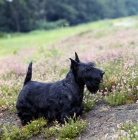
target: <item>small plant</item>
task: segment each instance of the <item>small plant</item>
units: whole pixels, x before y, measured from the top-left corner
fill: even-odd
[[[10,109],[11,110],[15,110],[15,105],[14,105],[17,98],[18,92],[19,94],[20,86],[21,85],[16,85],[12,84],[14,85],[0,85],[0,110]]]
[[[116,88],[115,86],[113,89],[112,87],[112,92],[108,92],[108,91],[104,93],[103,100],[106,104],[107,103],[112,106],[122,105],[128,103],[133,103],[134,101],[132,97],[132,94],[127,90],[129,89],[125,88],[121,87],[122,88],[118,87]]]
[[[78,120],[74,121],[73,119],[69,119],[69,120],[68,124],[66,121],[65,125],[62,126],[60,130],[59,128],[58,138],[61,139],[67,139],[65,138],[73,139],[80,133],[83,131],[86,126],[86,121],[80,120]]]
[[[3,127],[3,131],[5,131],[3,133],[2,140],[19,140],[20,138],[20,133],[19,128],[15,127],[17,126],[11,126],[13,127],[6,125]]]
[[[57,132],[58,128],[54,126],[53,126],[49,128],[44,128],[43,130],[43,134],[45,138],[48,138],[52,136],[57,135]]]
[[[118,133],[119,134],[117,134],[113,137],[117,140],[137,140],[138,136],[138,123],[134,124],[131,120],[127,121],[125,122],[127,123],[119,124],[118,126],[118,130],[119,128]]]
[[[84,95],[83,101],[84,105],[84,109],[86,112],[90,111],[95,104],[96,102],[100,97],[98,94],[93,94],[95,95],[92,94],[88,91],[86,91]]]
[[[53,126],[49,128],[43,129],[43,134],[45,138],[50,138],[48,137],[54,136],[58,137],[58,140],[63,140],[67,139],[68,140],[72,140],[80,133],[85,129],[87,123],[85,122],[87,121],[79,120],[75,120],[71,118],[69,118],[68,122],[65,122],[65,124],[61,126],[62,125],[57,124],[56,126]]]
[[[20,129],[17,127],[15,126],[11,126],[13,127],[6,125],[4,125],[3,128],[2,140],[21,140],[19,139],[25,140],[33,136],[38,134],[47,123],[47,121],[41,118],[40,119],[33,121],[32,122],[21,129]]]

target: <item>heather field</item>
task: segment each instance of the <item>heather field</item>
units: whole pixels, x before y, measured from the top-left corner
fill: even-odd
[[[137,105],[138,101],[138,17],[131,17],[127,18],[111,20],[106,20],[82,25],[75,27],[66,27],[61,29],[50,31],[36,31],[26,34],[17,34],[5,35],[5,37],[0,39],[0,139],[5,140],[12,140],[25,139],[36,140],[53,139],[63,140],[67,139],[70,140],[75,139],[106,140],[110,139],[118,140],[137,139],[138,133],[138,125],[137,121],[138,115],[138,109]],[[15,105],[17,97],[22,87],[24,79],[29,62],[33,61],[33,80],[41,81],[44,82],[60,80],[64,78],[69,69],[70,63],[69,58],[74,58],[74,52],[77,52],[82,62],[95,62],[96,66],[104,70],[105,71],[104,80],[97,94],[90,94],[86,89],[84,96],[84,105],[85,109],[83,115],[75,122],[70,119],[69,123],[65,123],[65,125],[58,124],[57,122],[49,125],[46,120],[41,119],[33,121],[33,122],[25,127],[21,127],[20,122],[16,115],[16,110]],[[121,108],[123,112],[124,117],[121,122],[116,121],[115,114],[111,120],[110,118],[110,123],[114,123],[114,132],[110,132],[108,129],[109,125],[98,125],[98,122],[104,123],[101,118],[96,117],[97,121],[91,121],[94,117],[94,113],[97,108],[99,115],[105,113],[103,117],[111,115],[108,109],[116,111],[111,113],[118,113],[119,109],[116,108]],[[127,112],[128,106],[132,108],[134,115],[129,117],[128,114],[124,114]],[[108,122],[105,117],[104,121]],[[127,120],[128,117],[131,120]],[[103,127],[101,131],[101,127]]]

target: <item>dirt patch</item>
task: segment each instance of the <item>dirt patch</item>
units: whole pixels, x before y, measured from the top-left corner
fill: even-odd
[[[127,120],[131,120],[135,123],[137,122],[138,114],[138,104],[130,104],[114,107],[112,107],[103,103],[102,101],[99,101],[95,107],[89,112],[83,114],[82,118],[88,120],[88,124],[87,127],[84,132],[79,135],[76,139],[77,140],[111,140],[114,134],[115,136],[117,129],[117,124],[123,123],[127,121]],[[21,127],[20,121],[17,116],[15,112],[14,114],[12,111],[5,111],[4,110],[3,115],[0,116],[0,131],[2,130],[2,126],[5,124],[11,125],[11,126],[15,125]],[[44,140],[45,138],[40,134],[36,136],[28,140]]]
[[[138,104],[130,104],[114,107],[112,107],[108,105],[104,104],[101,102],[99,102],[92,110],[84,115],[88,120],[88,124],[86,130],[81,134],[80,139],[85,140],[111,140],[116,133],[117,131],[117,124],[123,123],[127,121],[128,120],[133,120],[131,121],[135,123],[137,122],[138,114]]]
[[[15,125],[19,127],[21,127],[20,121],[18,117],[17,118],[17,114],[9,110],[7,110],[2,112],[1,111],[0,120],[0,131],[2,131],[2,126],[4,125],[8,125],[12,126]]]

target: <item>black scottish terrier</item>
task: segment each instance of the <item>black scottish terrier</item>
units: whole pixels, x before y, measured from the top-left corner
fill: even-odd
[[[47,83],[43,83],[35,81],[31,81],[32,75],[32,63],[29,64],[28,70],[24,83],[23,87],[18,97],[18,99],[16,105],[18,117],[20,118],[22,125],[26,125],[28,123],[34,118],[36,119],[40,117],[44,117],[50,121],[56,120],[61,123],[65,123],[63,122],[68,119],[66,118],[72,117],[76,114],[76,117],[82,114],[83,108],[83,96],[84,86],[86,85],[87,89],[92,93],[95,93],[98,89],[100,82],[102,82],[104,71],[101,70],[95,67],[94,63],[84,63],[80,61],[78,56],[76,52],[75,55],[75,60],[74,60],[70,58],[71,62],[70,71],[67,73],[66,78],[60,81]]]

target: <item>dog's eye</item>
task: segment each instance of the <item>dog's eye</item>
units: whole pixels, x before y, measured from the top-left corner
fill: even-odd
[[[89,67],[85,69],[87,70],[85,71],[89,71],[94,67]]]

